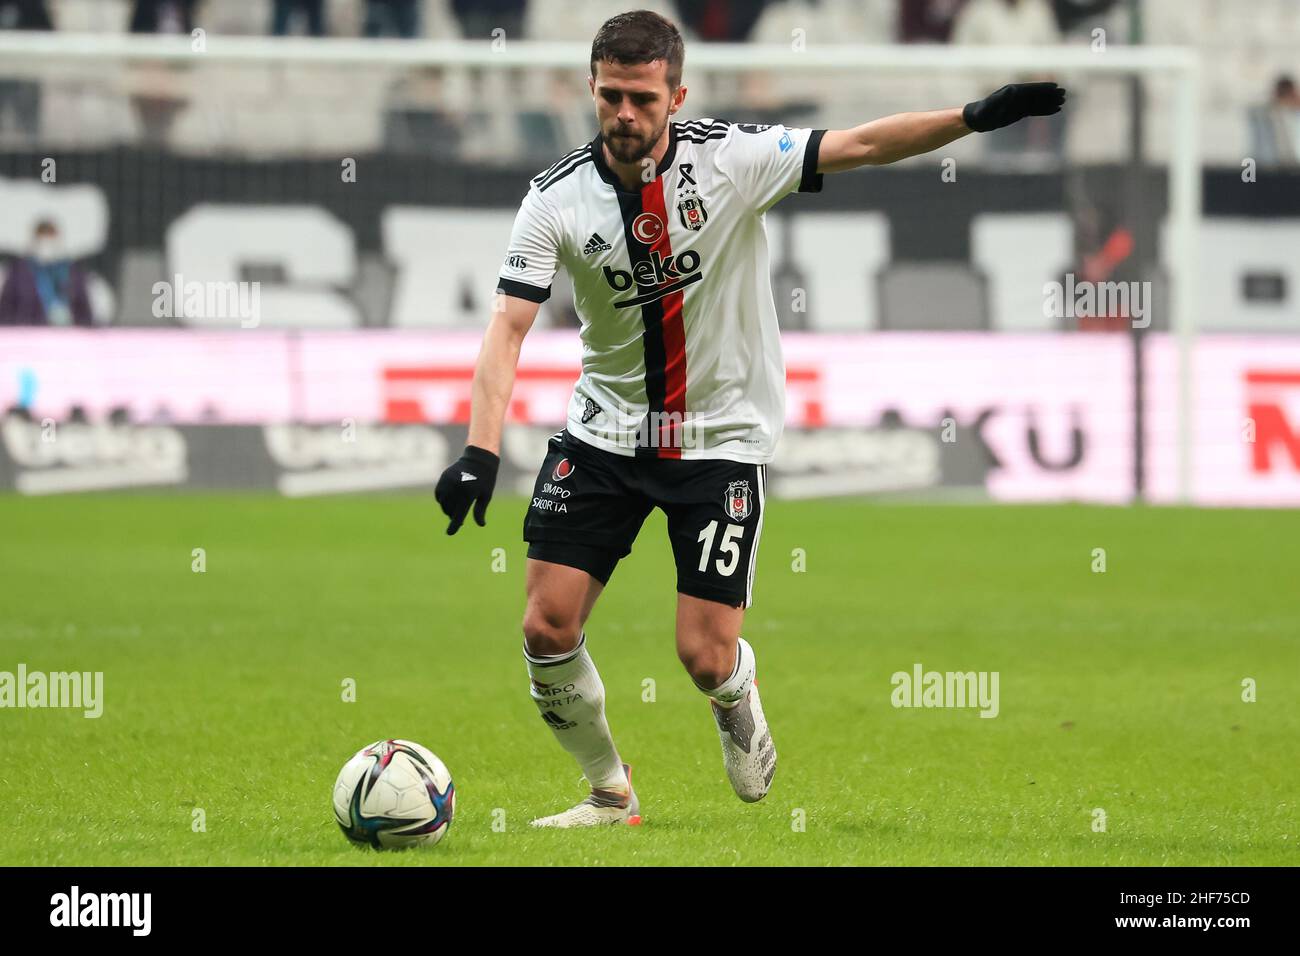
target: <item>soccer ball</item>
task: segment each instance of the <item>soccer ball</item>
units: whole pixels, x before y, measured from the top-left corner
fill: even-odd
[[[362,749],[344,765],[334,785],[333,804],[336,821],[348,840],[378,849],[393,849],[436,844],[447,832],[454,813],[454,787],[450,774],[440,759],[426,748],[409,740],[394,739],[378,741]]]

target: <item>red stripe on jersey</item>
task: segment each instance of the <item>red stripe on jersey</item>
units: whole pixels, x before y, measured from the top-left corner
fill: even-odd
[[[660,426],[657,456],[661,458],[681,458],[681,424],[685,419],[686,402],[687,365],[683,316],[684,291],[676,291],[659,300],[663,307],[662,333],[665,355],[665,389],[664,410],[667,421]],[[670,221],[667,214],[664,192],[664,177],[661,175],[643,187],[641,194],[642,209],[658,217],[665,227],[651,249],[665,259],[672,254],[669,233]]]

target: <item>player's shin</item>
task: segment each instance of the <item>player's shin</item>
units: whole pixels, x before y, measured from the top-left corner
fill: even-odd
[[[604,710],[605,692],[599,675],[587,651],[584,632],[577,647],[566,654],[551,657],[532,655],[525,649],[524,653],[530,677],[530,692],[544,721],[550,726],[558,741],[577,760],[593,790],[626,791],[629,784],[607,723]]]
[[[711,698],[713,714],[719,731],[726,772],[735,792],[744,802],[756,802],[766,795],[775,775],[777,754],[763,709],[755,679],[756,665],[753,650],[745,639],[739,638],[735,666],[727,679],[714,688],[700,688]]]
[[[697,687],[724,709],[731,709],[744,700],[748,693],[754,678],[756,668],[754,652],[746,640],[742,637],[738,639],[736,659],[732,672],[721,684],[712,688],[703,687],[696,681]]]

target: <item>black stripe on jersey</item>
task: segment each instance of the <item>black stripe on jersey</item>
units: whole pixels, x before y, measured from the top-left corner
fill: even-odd
[[[823,129],[815,129],[810,131],[806,145],[799,188],[798,192],[821,192],[823,185],[823,175],[817,172],[819,160],[819,150],[822,139],[827,131]]]
[[[689,121],[676,124],[679,137],[687,141],[698,144],[708,140],[724,138],[727,134],[731,124],[723,121]]]
[[[576,148],[569,151],[560,158],[531,179],[535,183],[541,182],[576,158],[581,154],[579,149]]]
[[[661,298],[641,304],[641,315],[644,328],[642,337],[645,367],[645,386],[649,413],[664,413],[666,400],[666,347],[663,332],[664,306]],[[616,190],[622,218],[626,245],[630,264],[635,268],[636,264],[650,259],[650,246],[638,239],[633,231],[633,223],[643,210],[641,194]],[[639,457],[657,457],[657,447],[637,445],[635,455]],[[638,429],[638,434],[649,433],[649,429]]]
[[[683,133],[679,134],[680,141],[689,142],[695,144],[701,144],[708,141],[725,139],[727,134],[722,132],[705,135],[699,135],[691,133]]]
[[[570,151],[549,167],[531,180],[532,184],[539,184],[561,168],[583,153],[586,149],[586,145],[576,148]]]
[[[553,174],[545,180],[539,186],[539,191],[545,191],[559,181],[565,178],[586,162],[591,161],[591,156],[589,150],[586,155],[580,157],[575,160],[569,165]]]
[[[540,304],[546,301],[551,295],[551,287],[542,288],[526,283],[499,276],[497,292]]]
[[[556,174],[539,186],[539,191],[543,192],[575,171],[585,163],[591,161],[590,153],[588,155],[579,159],[571,166]]]
[[[725,121],[717,120],[693,120],[683,122],[678,124],[679,130],[686,131],[698,131],[709,132],[717,130],[726,131],[731,124]]]

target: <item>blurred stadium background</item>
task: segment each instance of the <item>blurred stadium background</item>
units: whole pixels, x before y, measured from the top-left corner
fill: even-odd
[[[1284,570],[1300,558],[1300,106],[1295,89],[1300,0],[640,0],[677,20],[686,34],[685,117],[842,128],[896,111],[960,105],[1011,80],[1050,75],[1071,89],[1068,110],[896,165],[828,176],[821,194],[788,196],[767,217],[788,370],[788,428],[769,475],[772,498],[746,634],[761,647],[765,702],[778,725],[783,768],[767,801],[741,809],[717,767],[717,733],[671,642],[673,564],[660,516],[653,514],[590,622],[620,748],[638,762],[647,826],[572,838],[519,822],[557,810],[577,772],[537,725],[518,651],[527,495],[577,376],[582,349],[564,275],[525,343],[488,524],[447,538],[431,487],[465,442],[472,371],[515,212],[532,176],[596,133],[585,76],[593,32],[624,0],[327,0],[0,0],[0,675],[73,670],[103,676],[103,720],[0,698],[0,864],[374,864],[334,832],[328,788],[345,758],[372,739],[409,736],[442,756],[457,779],[457,828],[438,850],[383,864],[1294,864],[1300,619]],[[889,675],[921,667],[1002,674],[1000,718],[895,705]],[[1069,289],[1139,292],[1089,305]],[[1138,501],[1234,507],[1127,507]]]
[[[1294,83],[1300,39],[1300,0],[645,0],[680,24],[687,40],[685,115],[815,127],[847,127],[887,113],[961,104],[1011,79],[1050,74],[1072,90],[1067,114],[964,140],[928,157],[828,178],[823,194],[788,198],[769,215],[776,298],[786,335],[790,428],[772,471],[773,493],[784,498],[871,494],[1035,501],[1295,506],[1300,499],[1300,97]],[[586,81],[588,44],[600,22],[629,4],[604,0],[0,0],[0,487],[30,495],[127,488],[269,489],[287,495],[429,488],[463,443],[472,367],[513,216],[530,177],[596,132]],[[581,348],[562,276],[525,347],[503,453],[503,491],[526,493],[576,377]],[[1052,309],[1047,288],[1074,283],[1139,283],[1141,298],[1116,307]]]

